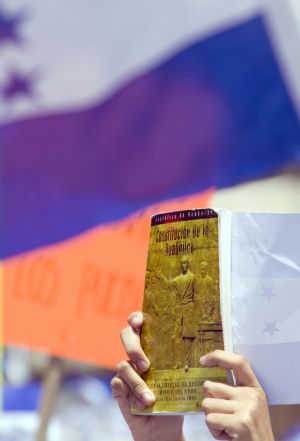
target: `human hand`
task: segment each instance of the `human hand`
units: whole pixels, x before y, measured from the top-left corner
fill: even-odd
[[[202,366],[207,367],[212,367],[217,366],[233,370],[237,383],[237,387],[215,382],[207,381],[203,384],[205,398],[202,403],[202,407],[206,415],[206,423],[214,438],[218,440],[266,441],[274,441],[266,396],[255,375],[249,363],[242,356],[220,350],[216,350],[201,358],[200,361]]]
[[[117,367],[117,374],[112,380],[111,384],[113,396],[118,402],[122,414],[129,427],[135,441],[185,441],[182,432],[183,420],[183,416],[157,416],[135,415],[131,414],[131,403],[142,409],[154,403],[155,397],[138,373],[148,371],[150,364],[140,345],[140,331],[143,321],[143,316],[141,312],[135,312],[130,315],[128,319],[129,326],[123,329],[121,333],[121,339],[129,359],[128,361],[121,361]]]

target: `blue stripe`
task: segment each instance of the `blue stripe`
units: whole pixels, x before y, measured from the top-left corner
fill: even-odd
[[[6,257],[69,238],[97,225],[119,219],[149,204],[166,199],[198,192],[210,186],[225,187],[247,180],[262,177],[299,160],[300,146],[300,134],[299,123],[281,76],[272,51],[262,18],[258,17],[247,22],[187,47],[161,65],[134,79],[105,102],[83,110],[34,118],[0,127],[1,197],[0,230],[1,257]]]

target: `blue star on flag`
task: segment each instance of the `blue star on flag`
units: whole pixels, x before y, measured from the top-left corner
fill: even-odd
[[[36,72],[32,72],[26,74],[16,70],[14,70],[8,75],[6,83],[2,86],[0,90],[0,94],[4,101],[8,102],[20,97],[25,97],[31,99],[35,98],[35,93],[34,86],[36,79]]]
[[[6,43],[21,44],[23,40],[19,33],[19,28],[23,21],[25,20],[26,16],[24,12],[20,12],[16,14],[12,15],[7,15],[4,11],[0,9],[0,46]]]
[[[265,322],[265,329],[261,332],[265,332],[269,334],[271,338],[272,338],[275,332],[279,332],[280,330],[276,327],[276,323],[275,321],[273,322]]]
[[[275,295],[273,291],[273,286],[268,287],[268,288],[264,286],[263,287],[263,291],[261,295],[261,297],[265,297],[269,302],[272,298],[276,297],[276,293]]]

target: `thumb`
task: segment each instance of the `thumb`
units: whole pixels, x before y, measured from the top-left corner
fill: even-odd
[[[231,369],[234,373],[235,377],[237,381],[237,385],[242,386],[254,387],[262,389],[249,363],[243,356],[221,350],[216,350],[200,358],[200,362],[202,366],[208,367],[212,367],[217,366],[227,369]]]

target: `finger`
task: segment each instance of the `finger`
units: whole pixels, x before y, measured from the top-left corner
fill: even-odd
[[[117,372],[119,376],[126,384],[135,397],[139,400],[146,406],[152,405],[155,401],[155,397],[146,384],[138,374],[133,367],[128,361],[122,361],[117,367]]]
[[[129,315],[127,320],[128,320],[129,325],[133,327],[135,330],[139,331],[143,323],[143,314],[141,311],[138,311],[134,312]]]
[[[130,325],[121,331],[121,339],[127,354],[129,358],[137,367],[139,371],[144,372],[149,369],[150,363],[144,352],[141,347],[139,335],[136,332]]]
[[[229,400],[217,398],[209,398],[207,397],[202,401],[201,406],[203,410],[206,414],[211,413],[219,413],[230,414],[235,413],[237,409],[236,402],[232,400]]]
[[[112,397],[120,402],[121,401],[125,403],[126,402],[127,403],[126,408],[128,407],[130,411],[130,404],[134,404],[138,407],[142,409],[146,407],[144,403],[142,403],[139,399],[135,397],[129,387],[123,379],[117,375],[112,379],[111,384],[112,393]]]
[[[257,387],[261,388],[261,387],[250,365],[246,359],[240,355],[231,353],[224,351],[220,350],[216,350],[200,358],[200,362],[202,366],[209,367],[219,366],[228,369],[232,369],[236,378],[238,385],[242,386]]]
[[[131,392],[129,388],[125,382],[117,375],[111,381],[112,397],[115,399],[124,398],[127,400],[131,399],[130,398]]]
[[[226,400],[230,400],[234,398],[236,394],[236,390],[235,387],[227,385],[227,384],[210,381],[205,381],[203,384],[203,388],[204,396],[207,398],[214,398]]]
[[[236,423],[235,418],[233,415],[224,414],[220,413],[209,413],[206,417],[206,423],[209,429],[215,438],[221,440],[229,440],[234,439],[234,433],[236,433],[236,429],[235,427]]]
[[[138,400],[134,400],[133,395],[126,383],[118,376],[116,376],[112,379],[111,384],[112,394],[113,398],[117,400],[120,409],[125,419],[129,424],[133,416],[131,412],[131,403],[142,409],[146,406]]]
[[[233,439],[227,435],[224,431],[220,430],[216,430],[209,427],[207,423],[207,426],[214,439],[219,440],[225,440],[230,441]]]
[[[231,439],[225,431],[223,426],[214,426],[210,420],[210,418],[207,414],[206,419],[206,424],[209,430],[213,437],[217,440],[224,440],[231,441]]]

